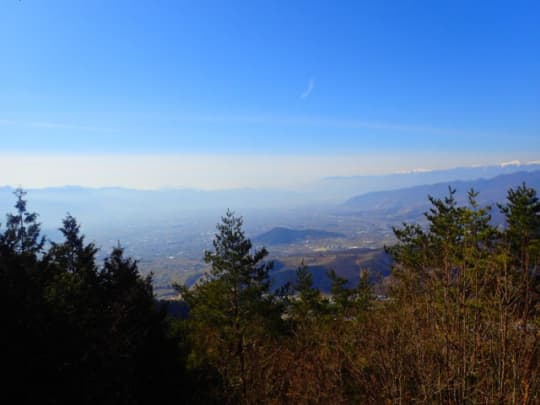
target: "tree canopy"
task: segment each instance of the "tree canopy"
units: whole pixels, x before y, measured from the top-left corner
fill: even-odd
[[[24,191],[16,190],[15,214],[7,214],[6,227],[0,231],[0,320],[4,329],[0,337],[6,374],[4,396],[31,403],[76,403],[139,404],[160,402],[272,404],[425,403],[510,403],[531,404],[540,402],[540,266],[540,203],[535,191],[524,184],[508,191],[506,202],[496,205],[505,223],[498,225],[492,219],[492,207],[478,204],[476,191],[470,190],[466,205],[459,204],[451,187],[446,198],[429,198],[431,205],[423,224],[407,224],[394,228],[395,244],[387,248],[394,260],[391,276],[378,283],[365,268],[355,286],[330,269],[331,293],[326,295],[314,288],[311,270],[301,262],[294,283],[272,291],[272,263],[265,248],[256,249],[243,231],[243,219],[229,210],[218,223],[212,250],[203,253],[209,270],[193,287],[177,286],[180,296],[172,304],[185,305],[187,315],[175,319],[167,315],[167,305],[155,299],[151,275],[140,274],[137,261],[127,257],[119,245],[98,264],[96,244],[87,242],[76,219],[68,214],[61,224],[62,241],[47,243],[41,234],[36,214],[27,211]]]

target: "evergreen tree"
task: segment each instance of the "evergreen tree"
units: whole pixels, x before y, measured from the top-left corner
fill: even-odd
[[[469,206],[458,206],[452,188],[445,199],[430,198],[433,206],[426,215],[428,225],[426,231],[417,225],[407,225],[395,231],[398,242],[391,250],[396,262],[392,271],[393,281],[390,291],[391,300],[386,304],[384,315],[390,320],[386,337],[388,349],[392,355],[387,365],[381,365],[383,373],[392,377],[388,384],[388,391],[392,397],[407,402],[484,403],[529,402],[534,395],[538,395],[539,381],[535,373],[539,337],[531,320],[535,317],[533,295],[529,281],[534,269],[522,263],[529,262],[534,250],[534,232],[538,209],[534,192],[523,187],[509,192],[509,203],[500,207],[507,218],[507,229],[501,233],[491,224],[490,207],[478,207],[476,191],[472,190],[468,193]]]
[[[63,226],[59,229],[65,240],[61,243],[51,242],[51,246],[47,253],[47,259],[64,269],[70,273],[84,273],[91,274],[96,272],[95,256],[98,250],[94,243],[85,244],[85,236],[80,234],[80,226],[74,217],[69,214],[63,220]]]
[[[86,244],[77,221],[70,214],[64,219],[61,231],[64,237],[62,242],[52,243],[48,251],[43,251],[44,240],[41,236],[36,214],[27,212],[23,190],[17,189],[16,213],[8,215],[7,228],[0,238],[0,321],[3,326],[0,341],[4,379],[4,398],[14,398],[23,403],[139,404],[165,402],[172,398],[182,403],[185,386],[184,359],[177,348],[178,332],[173,335],[163,307],[158,306],[154,298],[151,277],[143,277],[138,271],[136,262],[123,256],[122,248],[114,249],[100,270],[96,265],[95,257],[97,250],[94,244]]]
[[[38,213],[32,213],[27,211],[27,202],[24,198],[26,192],[18,187],[14,192],[17,199],[15,204],[16,214],[7,214],[6,229],[0,237],[0,249],[5,252],[12,252],[18,254],[25,254],[34,255],[41,252],[45,243],[45,238],[40,235],[40,225],[37,221]]]
[[[214,251],[205,251],[205,260],[211,267],[209,272],[192,290],[182,289],[183,294],[190,307],[189,317],[194,329],[203,358],[207,358],[219,371],[227,387],[229,399],[236,397],[238,401],[246,402],[249,394],[252,369],[249,360],[252,350],[256,348],[256,342],[267,337],[281,321],[281,312],[274,295],[270,291],[270,282],[269,273],[273,264],[264,260],[268,254],[267,249],[252,250],[252,243],[245,235],[242,228],[243,219],[234,215],[231,211],[228,211],[217,226],[218,231],[213,241]]]
[[[319,290],[313,287],[313,276],[302,259],[300,267],[296,270],[296,282],[294,285],[294,289],[298,294],[292,303],[292,314],[296,320],[300,322],[319,318],[325,311],[328,304],[327,300],[323,298]]]
[[[369,275],[367,270],[362,270],[360,274],[360,279],[358,285],[353,288],[347,288],[348,280],[338,276],[333,269],[328,272],[328,276],[331,281],[331,289],[333,304],[331,308],[334,314],[346,318],[360,315],[369,308],[374,298],[371,286],[369,282]]]
[[[506,221],[506,229],[505,233],[510,246],[514,261],[523,271],[527,272],[537,265],[540,257],[540,201],[535,190],[528,187],[524,183],[515,189],[510,189],[507,194],[507,204],[499,204],[499,208],[505,217]]]

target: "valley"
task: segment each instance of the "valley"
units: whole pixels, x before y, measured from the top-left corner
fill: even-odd
[[[219,219],[234,202],[238,204],[237,214],[243,215],[245,233],[257,248],[266,247],[275,266],[271,274],[275,288],[294,280],[294,273],[303,260],[313,274],[315,286],[324,292],[328,292],[329,282],[325,275],[331,268],[352,285],[357,281],[360,270],[367,268],[373,279],[380,280],[389,274],[391,263],[384,251],[384,246],[391,246],[395,241],[392,228],[406,222],[426,223],[423,214],[429,207],[428,194],[440,198],[447,195],[449,185],[457,189],[456,200],[465,204],[468,190],[473,188],[479,192],[478,203],[492,205],[505,199],[507,189],[525,182],[532,187],[540,188],[540,170],[533,166],[515,167],[513,173],[505,166],[505,173],[494,177],[425,184],[383,191],[370,191],[351,195],[336,203],[310,200],[313,194],[294,193],[294,199],[288,200],[280,193],[280,203],[273,207],[257,203],[269,197],[269,192],[245,191],[245,195],[250,195],[249,201],[236,196],[236,200],[227,199],[233,192],[209,193],[177,190],[159,191],[143,191],[116,189],[94,189],[74,188],[29,190],[30,208],[39,212],[45,233],[50,240],[59,239],[58,224],[68,210],[81,221],[87,240],[94,241],[99,248],[98,259],[104,259],[112,248],[120,244],[129,256],[137,260],[143,274],[152,273],[157,294],[162,298],[174,295],[173,283],[193,284],[209,268],[203,260],[204,251],[212,248],[212,242]],[[0,201],[4,212],[9,212],[13,190],[4,187],[0,192]],[[418,174],[401,174],[403,181],[406,185],[418,178]],[[492,209],[492,220],[498,223],[501,219],[497,209]],[[90,206],[100,208],[89,211]],[[477,168],[477,173],[486,172]]]

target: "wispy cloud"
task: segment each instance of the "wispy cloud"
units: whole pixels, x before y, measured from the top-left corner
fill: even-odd
[[[32,122],[25,125],[33,128],[54,129],[64,129],[81,131],[98,132],[116,132],[116,130],[110,128],[94,127],[93,126],[75,125],[62,123],[44,122]]]
[[[117,130],[112,128],[100,127],[72,124],[53,122],[21,122],[10,120],[0,119],[0,125],[23,127],[41,129],[49,129],[70,130],[92,132],[117,132]]]
[[[307,85],[306,89],[304,90],[300,96],[301,99],[305,99],[308,97],[309,97],[313,90],[315,85],[315,82],[313,78],[310,78]]]
[[[473,131],[465,129],[459,129],[406,124],[397,122],[392,122],[370,121],[359,119],[349,118],[335,118],[311,116],[289,116],[267,115],[185,115],[168,118],[174,121],[187,121],[211,123],[225,123],[269,125],[332,128],[361,129],[384,131],[392,133],[404,133],[433,135],[455,137],[462,137],[479,136],[483,137],[502,136],[510,136],[505,133],[495,132],[487,130]]]

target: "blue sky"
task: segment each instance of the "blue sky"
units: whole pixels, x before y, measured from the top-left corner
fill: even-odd
[[[199,1],[69,1],[5,0],[0,6],[0,156],[50,156],[81,154],[97,156],[152,155],[204,156],[210,163],[213,156],[274,156],[277,163],[282,157],[335,158],[327,174],[353,174],[440,165],[445,167],[502,160],[540,158],[540,3],[536,1],[404,1],[348,2],[282,1],[211,2]],[[373,156],[370,165],[344,168],[339,161]],[[388,164],[396,159],[403,160],[403,167]],[[51,183],[61,183],[57,173]],[[312,168],[297,166],[298,171]]]

